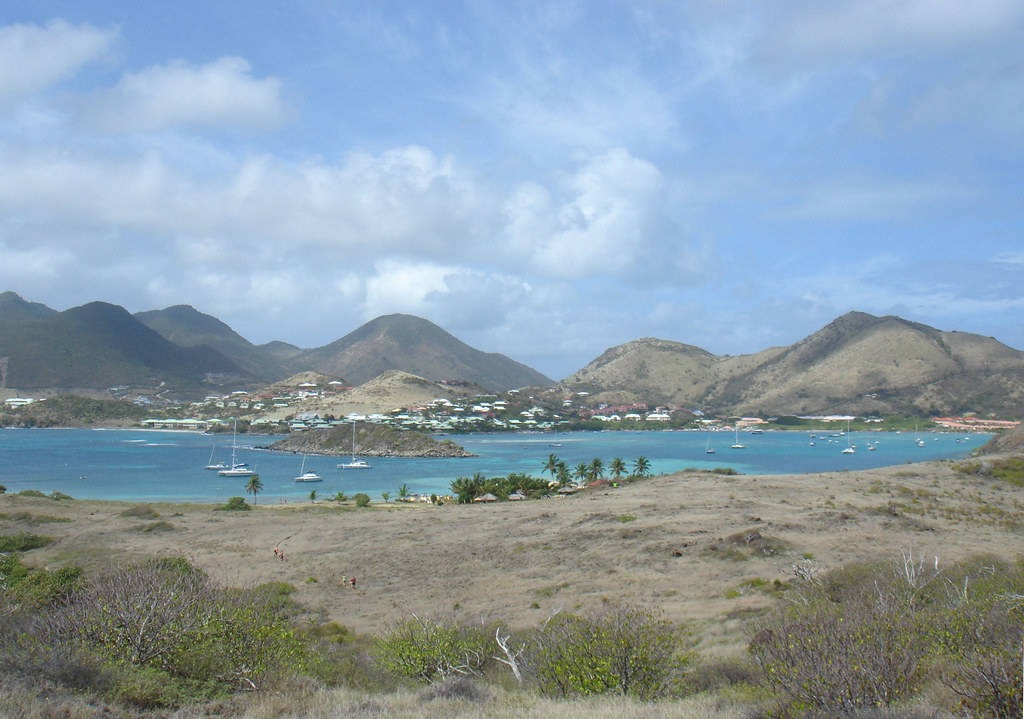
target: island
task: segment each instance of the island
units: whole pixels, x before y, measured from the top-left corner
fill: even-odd
[[[433,457],[446,458],[471,457],[476,456],[451,440],[439,440],[423,432],[397,429],[391,426],[378,424],[359,424],[353,433],[350,425],[340,425],[329,428],[307,430],[295,433],[264,448],[277,451],[333,456],[413,457]]]

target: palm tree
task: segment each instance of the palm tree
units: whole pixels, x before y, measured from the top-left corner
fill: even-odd
[[[604,470],[603,462],[600,458],[594,457],[591,462],[588,469],[590,479],[594,481],[602,478]]]
[[[628,471],[625,463],[621,457],[615,457],[611,462],[609,468],[612,475],[615,480],[618,480]]]
[[[397,490],[398,497],[403,500],[409,497],[410,492],[407,486],[404,482]]]
[[[253,474],[250,478],[246,486],[246,492],[252,494],[254,498],[254,504],[256,504],[256,499],[257,495],[263,488],[263,487],[258,474]]]
[[[634,461],[633,475],[642,479],[650,475],[650,461],[644,456],[639,456]]]
[[[567,486],[571,480],[571,474],[567,464],[563,461],[559,459],[557,470],[557,478],[561,486]]]
[[[551,474],[553,481],[558,470],[559,464],[561,460],[554,454],[550,454],[544,465],[543,469]]]
[[[576,467],[573,474],[578,479],[582,481],[586,479],[589,475],[589,465],[585,463],[579,463]]]

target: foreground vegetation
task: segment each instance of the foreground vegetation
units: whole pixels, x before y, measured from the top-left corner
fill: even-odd
[[[747,653],[727,658],[702,656],[685,627],[666,621],[653,609],[610,602],[597,613],[553,612],[536,626],[517,629],[460,615],[399,617],[377,637],[355,636],[343,626],[322,620],[292,600],[293,587],[280,581],[242,589],[220,586],[183,558],[155,559],[90,575],[75,567],[46,570],[30,566],[31,551],[48,543],[46,537],[25,532],[5,537],[0,565],[0,713],[24,716],[61,716],[160,716],[177,707],[199,706],[191,716],[446,716],[997,717],[1021,717],[1020,649],[1024,634],[1024,562],[983,557],[946,567],[939,560],[906,553],[891,563],[851,566],[821,574],[810,559],[795,565],[791,580],[773,585],[777,608],[750,620]]]

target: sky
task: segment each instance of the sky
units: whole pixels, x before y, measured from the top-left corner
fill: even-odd
[[[745,354],[798,341],[849,310],[896,315],[935,327],[983,334],[1024,350],[1024,4],[1017,0],[658,1],[520,2],[347,2],[342,0],[123,2],[96,0],[0,0],[0,288],[60,310],[101,299],[135,312],[185,303],[220,319],[255,344],[279,339],[305,348],[327,344],[380,315],[399,312],[425,317],[477,349],[505,354],[560,380],[613,346],[644,336],[679,341],[719,354]]]

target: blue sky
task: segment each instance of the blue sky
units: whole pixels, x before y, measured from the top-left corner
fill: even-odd
[[[37,0],[31,3],[0,2],[0,287],[60,310],[100,298],[139,311],[186,303],[223,320],[254,343],[278,339],[306,347],[324,345],[382,313],[405,312],[428,318],[477,348],[506,354],[560,379],[610,347],[643,336],[681,341],[720,354],[741,354],[798,341],[848,310],[897,315],[944,329],[980,333],[1024,349],[1024,5],[1017,0],[837,0],[833,2],[529,2],[361,3],[332,1],[147,3]]]

